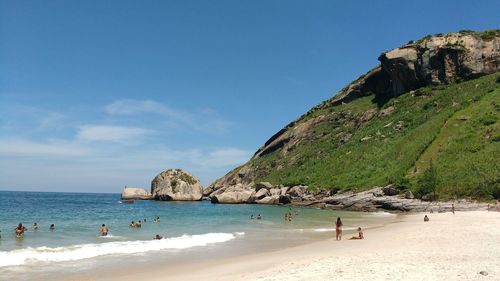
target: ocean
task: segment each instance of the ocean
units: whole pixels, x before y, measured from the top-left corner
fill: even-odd
[[[80,272],[91,272],[109,267],[127,266],[127,261],[136,265],[150,265],[156,262],[167,263],[172,266],[181,263],[249,254],[299,245],[334,236],[334,221],[338,215],[343,219],[345,233],[353,233],[358,226],[366,228],[381,226],[396,216],[386,213],[360,213],[280,206],[249,204],[235,205],[213,204],[207,201],[191,202],[136,201],[132,204],[122,203],[119,194],[64,193],[38,192],[20,192],[0,191],[0,280],[50,280]],[[16,238],[14,229],[20,222],[28,228],[23,238]],[[107,237],[97,235],[101,224],[106,224],[110,231]],[[142,228],[129,228],[130,222],[142,220]],[[284,215],[290,211],[294,216],[291,222],[284,221]],[[34,231],[30,228],[35,221],[40,228]],[[255,216],[262,215],[262,220],[250,219],[251,214]],[[152,240],[156,234],[163,236],[163,240]],[[49,230],[50,223],[55,225],[55,230]],[[158,223],[154,222],[155,217],[161,217]]]

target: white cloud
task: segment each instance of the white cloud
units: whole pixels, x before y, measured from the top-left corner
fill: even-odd
[[[92,141],[115,142],[133,142],[138,140],[147,135],[152,133],[153,131],[146,129],[138,127],[117,126],[99,125],[86,125],[80,126],[76,138],[80,141]]]
[[[105,109],[106,113],[112,115],[131,115],[143,113],[169,114],[175,115],[175,113],[165,106],[155,101],[149,100],[139,100],[125,99],[123,100],[118,100],[106,106]]]
[[[194,112],[189,112],[173,109],[161,103],[151,100],[138,100],[126,99],[115,101],[105,107],[105,112],[110,115],[114,116],[125,115],[132,115],[148,113],[151,114],[157,114],[171,118],[170,122],[179,123],[197,131],[208,133],[225,133],[232,123],[219,117],[216,111],[209,109],[205,109]]]
[[[87,155],[90,150],[80,145],[63,141],[54,141],[45,143],[29,141],[30,140],[14,139],[9,140],[0,140],[0,155],[19,156],[55,156],[59,157],[68,156],[80,156]]]

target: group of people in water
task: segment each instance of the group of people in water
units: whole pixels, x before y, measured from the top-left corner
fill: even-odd
[[[15,233],[17,238],[22,238],[27,230],[26,226],[25,226],[21,223],[20,222],[16,228],[15,226]],[[39,227],[37,223],[38,222],[34,222],[32,226],[32,230],[35,231],[36,231],[40,228]],[[52,231],[56,230],[55,229],[55,224],[50,224],[49,229]]]
[[[290,208],[288,212],[285,213],[284,220],[286,222],[291,222],[293,218],[293,217],[298,215],[298,212],[296,211],[295,210],[292,214],[292,209]]]
[[[130,222],[129,227],[134,228],[141,228],[142,226],[142,222],[148,222],[147,221],[146,217],[145,219],[144,217],[143,221],[140,220],[136,221],[131,221],[131,224]],[[158,216],[155,218],[154,218],[153,222],[155,223],[159,223],[160,221],[160,217]]]
[[[342,237],[342,229],[343,225],[342,221],[340,217],[337,217],[337,219],[335,223],[336,239],[338,241],[340,241]],[[357,230],[357,236],[353,236],[348,240],[359,240],[364,239],[364,235],[361,227],[358,227]]]
[[[250,219],[255,219],[259,220],[263,219],[263,218],[260,213],[254,218],[254,216],[255,215],[251,214]]]
[[[23,238],[25,233],[28,230],[26,226],[21,223],[19,223],[17,227],[14,228],[15,232],[16,238]],[[102,224],[99,230],[98,236],[108,236],[109,230],[109,228],[104,224]],[[135,228],[139,228],[143,225],[142,224],[141,220],[137,221],[132,221],[130,225],[128,226]],[[31,228],[33,232],[37,231],[39,228],[38,222],[34,222]],[[156,234],[153,239],[158,240],[162,239],[163,237],[158,234]],[[160,223],[160,217],[156,216],[153,221],[156,223]],[[52,231],[56,230],[55,229],[55,224],[50,224],[49,229]],[[146,222],[146,219],[144,219],[144,222]]]

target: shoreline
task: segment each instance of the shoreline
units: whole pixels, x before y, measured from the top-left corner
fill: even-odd
[[[71,280],[135,280],[145,278],[149,280],[229,280],[324,280],[341,277],[345,280],[388,280],[407,279],[458,280],[480,278],[487,280],[494,280],[500,276],[500,270],[496,263],[500,258],[500,212],[473,211],[467,212],[426,214],[430,217],[430,222],[423,222],[424,213],[416,213],[400,215],[397,220],[382,227],[365,230],[365,240],[347,240],[351,235],[347,235],[339,242],[333,238],[285,249],[211,261],[180,265],[170,269],[167,263],[164,267],[150,268],[132,268],[104,273],[99,276],[73,276]],[[483,270],[488,276],[480,275]]]

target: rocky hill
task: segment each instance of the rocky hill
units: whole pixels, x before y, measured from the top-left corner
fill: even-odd
[[[204,196],[223,198],[224,190],[241,190],[252,191],[246,200],[257,193],[256,183],[268,182],[273,186],[305,186],[309,192],[363,191],[378,186],[392,185],[402,191],[409,190],[419,196],[426,196],[430,193],[443,199],[462,197],[489,199],[500,198],[500,166],[497,158],[500,153],[500,133],[498,121],[500,114],[500,29],[482,32],[465,31],[430,36],[384,53],[379,57],[380,65],[360,77],[331,98],[316,106],[272,136],[247,163],[235,169],[213,183],[204,190]]]

